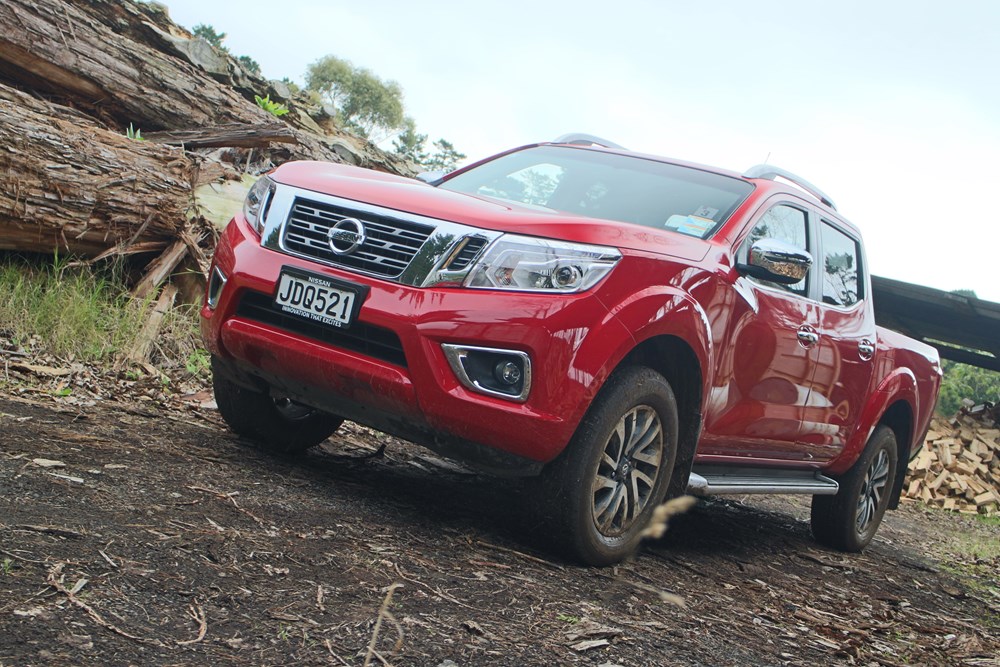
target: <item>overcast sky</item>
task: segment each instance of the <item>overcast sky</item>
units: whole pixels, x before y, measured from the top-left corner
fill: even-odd
[[[974,288],[980,297],[1000,302],[1000,55],[1000,4],[997,0],[814,2],[775,0],[766,3],[609,0],[469,2],[242,0],[238,3],[197,0],[165,0],[173,20],[188,28],[204,22],[227,34],[230,51],[257,59],[266,77],[302,81],[308,64],[331,53],[403,85],[407,111],[431,140],[444,137],[472,159],[570,132],[592,132],[632,149],[739,170],[765,161],[797,173],[822,188],[865,234],[871,268],[875,274],[944,289]]]

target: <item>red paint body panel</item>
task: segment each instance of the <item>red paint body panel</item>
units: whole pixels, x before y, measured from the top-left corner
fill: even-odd
[[[914,440],[925,431],[941,377],[933,349],[875,326],[870,299],[843,310],[755,284],[735,270],[737,249],[755,221],[774,201],[804,201],[797,189],[767,180],[753,180],[753,190],[709,241],[634,224],[598,220],[441,190],[421,182],[357,168],[314,162],[286,163],[270,175],[278,184],[471,227],[617,248],[623,258],[604,280],[583,293],[569,294],[410,286],[302,259],[265,246],[241,214],[234,218],[221,237],[213,262],[228,279],[215,307],[202,307],[202,332],[209,350],[221,359],[393,415],[422,428],[537,462],[549,462],[564,449],[605,380],[636,346],[661,335],[680,339],[691,349],[702,371],[701,406],[704,426],[697,456],[701,462],[795,468],[806,466],[840,474],[852,465],[886,409],[902,400],[912,412]],[[395,333],[408,363],[400,366],[237,316],[236,304],[247,289],[272,296],[282,266],[296,267],[369,288],[357,320]],[[517,350],[531,357],[533,382],[527,401],[520,403],[468,390],[455,375],[441,347],[445,343]],[[878,341],[874,359],[864,360],[857,353],[860,339]],[[803,345],[796,334],[804,326],[819,336],[816,345]],[[821,215],[854,229],[825,208]]]

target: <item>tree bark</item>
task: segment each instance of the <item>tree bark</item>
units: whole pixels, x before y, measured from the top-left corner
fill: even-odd
[[[0,4],[0,81],[43,93],[68,106],[77,108],[122,131],[130,124],[144,133],[195,128],[229,123],[264,124],[277,120],[253,102],[253,93],[264,94],[269,89],[268,81],[245,72],[231,56],[212,50],[207,43],[174,24],[158,5],[121,0],[89,0],[80,3],[61,0],[3,0]],[[347,163],[402,174],[412,173],[412,167],[400,157],[381,151],[366,141],[345,134],[329,135],[297,104],[289,101],[290,113],[280,117],[296,140],[295,146],[283,146],[273,151],[273,160],[312,159]]]
[[[102,18],[123,20],[121,3],[101,0],[78,4],[59,0],[5,0],[0,7],[0,75],[61,97],[67,102],[114,125],[125,127],[130,123],[145,130],[173,129],[230,122],[264,123],[273,117],[255,105],[249,105],[229,87],[217,83],[203,71],[188,62],[116,32]]]
[[[251,125],[235,123],[222,126],[215,126],[189,130],[182,130],[151,132],[143,135],[146,140],[170,145],[181,146],[187,149],[214,147],[245,147],[249,148],[267,146],[270,142],[297,143],[294,134],[288,126],[282,123],[273,123],[265,125]]]
[[[94,256],[116,246],[139,243],[161,243],[164,247],[178,238],[186,224],[192,196],[192,181],[197,178],[195,165],[182,150],[148,142],[134,141],[105,129],[66,108],[37,99],[19,91],[0,85],[0,249]]]

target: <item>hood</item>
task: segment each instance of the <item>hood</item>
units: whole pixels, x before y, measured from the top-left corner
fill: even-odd
[[[489,198],[442,190],[421,181],[367,169],[325,162],[300,161],[283,164],[271,173],[270,177],[278,183],[404,212],[492,230],[656,253],[698,262],[705,257],[711,245],[706,241],[678,233],[654,229],[635,224],[583,217]]]

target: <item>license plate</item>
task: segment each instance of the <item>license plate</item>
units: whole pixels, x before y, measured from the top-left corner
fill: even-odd
[[[274,306],[284,312],[328,325],[339,327],[349,327],[360,306],[359,293],[363,291],[353,286],[318,275],[284,269],[280,275],[274,298]]]

